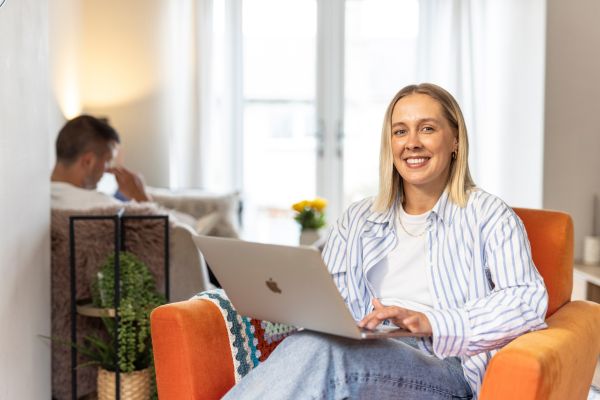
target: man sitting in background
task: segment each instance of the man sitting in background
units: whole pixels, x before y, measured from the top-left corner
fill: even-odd
[[[119,186],[119,192],[127,198],[140,202],[151,201],[151,197],[147,193],[142,177],[122,166],[110,166],[116,155],[120,141],[118,133],[106,122],[88,115],[82,115],[67,122],[59,132],[56,142],[56,163],[51,176],[51,202],[52,208],[63,209],[86,209],[121,204],[121,200],[103,193],[96,191],[96,187],[105,172],[113,173]]]
[[[112,163],[116,156],[120,139],[116,130],[103,120],[87,115],[81,115],[67,122],[60,131],[56,140],[56,163],[51,176],[51,205],[52,209],[73,210],[85,210],[123,204],[127,201],[152,202],[152,197],[147,191],[144,181],[140,175],[122,166],[113,166]],[[198,219],[192,215],[172,209],[162,208],[174,222],[186,225],[202,235],[209,232],[218,224],[224,224],[218,212],[212,211]],[[118,185],[117,198],[96,190],[97,185],[105,172],[113,174]],[[238,236],[234,231],[230,236]]]
[[[56,163],[51,176],[51,205],[52,209],[71,210],[86,210],[124,204],[123,198],[139,202],[151,202],[152,200],[140,175],[122,166],[111,166],[117,154],[120,139],[118,133],[106,121],[87,115],[81,115],[67,122],[60,131],[56,140]],[[200,234],[209,234],[215,228],[218,236],[238,237],[235,227],[227,216],[230,209],[229,195],[221,199],[217,198],[205,200],[206,207],[210,207],[209,212],[197,218],[184,212],[162,208],[177,225],[185,225]],[[117,182],[119,199],[96,190],[97,185],[105,172],[114,174]],[[219,284],[210,272],[212,282]]]

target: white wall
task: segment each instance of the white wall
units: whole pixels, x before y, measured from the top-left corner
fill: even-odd
[[[168,139],[162,133],[162,125],[165,114],[161,96],[165,86],[161,79],[164,36],[160,0],[133,0],[129,1],[109,0],[105,1],[85,0],[80,2],[82,22],[79,72],[82,107],[85,112],[98,116],[108,117],[110,122],[121,134],[123,152],[129,167],[142,172],[151,184],[160,185],[168,184],[168,169],[167,158],[161,153],[168,148]]]
[[[600,15],[600,3],[596,0],[548,0],[547,10],[546,91],[543,207],[567,211],[573,216],[575,227],[575,257],[581,258],[583,237],[592,233],[592,203],[594,194],[600,195],[600,50],[600,25],[597,20]]]
[[[155,186],[169,186],[174,184],[169,162],[169,156],[185,156],[186,150],[177,148],[177,137],[192,135],[194,124],[194,53],[192,49],[193,33],[191,25],[193,14],[190,0],[81,0],[68,9],[71,24],[67,27],[60,27],[56,42],[51,43],[52,52],[59,51],[70,55],[55,62],[54,84],[61,82],[62,87],[56,89],[59,99],[66,98],[67,108],[109,118],[110,123],[117,129],[122,139],[121,154],[125,165],[143,174],[148,184]],[[80,107],[69,105],[70,99]],[[65,4],[73,0],[58,0]],[[66,72],[68,79],[62,79]]]
[[[50,391],[50,346],[37,335],[50,335],[49,191],[49,98],[47,86],[47,40],[48,0],[7,0],[0,11],[0,211],[0,302],[0,399],[48,399]]]
[[[79,71],[79,62],[81,43],[81,9],[79,0],[53,0],[49,5],[48,27],[49,35],[48,41],[49,45],[50,85],[53,97],[57,100],[51,105],[51,115],[58,123],[56,128],[51,133],[51,145],[49,149],[51,168],[55,162],[55,154],[54,143],[59,129],[67,120],[80,114],[82,110],[79,85],[80,76]]]

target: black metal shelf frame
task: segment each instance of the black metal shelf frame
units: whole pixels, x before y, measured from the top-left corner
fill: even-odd
[[[70,284],[71,300],[70,304],[71,310],[71,343],[77,343],[77,314],[76,279],[75,222],[85,220],[111,220],[114,224],[115,279],[114,286],[115,329],[118,333],[119,325],[119,315],[118,310],[121,298],[120,287],[120,251],[126,250],[125,241],[126,237],[125,222],[129,220],[164,220],[164,270],[165,296],[167,303],[170,297],[169,262],[169,215],[124,215],[125,208],[121,208],[115,215],[78,215],[69,217]],[[72,399],[77,400],[77,372],[76,368],[77,358],[77,347],[71,346],[71,385]],[[119,347],[118,334],[115,334],[115,348],[116,356],[115,369],[116,399],[120,400],[120,388]]]

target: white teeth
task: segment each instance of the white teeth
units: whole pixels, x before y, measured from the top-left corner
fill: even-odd
[[[409,158],[411,159],[407,159],[406,162],[411,165],[413,165],[423,163],[428,159],[425,158]]]

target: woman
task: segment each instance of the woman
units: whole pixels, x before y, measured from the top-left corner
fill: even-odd
[[[450,94],[434,84],[405,86],[392,100],[386,112],[381,140],[379,193],[375,199],[365,199],[350,206],[333,229],[322,255],[338,288],[359,325],[371,329],[382,323],[392,323],[416,333],[429,334],[427,339],[397,339],[357,341],[308,332],[297,333],[284,340],[267,361],[256,368],[227,394],[228,398],[377,398],[426,399],[477,398],[487,364],[497,350],[516,337],[528,331],[544,328],[547,294],[542,280],[531,259],[530,247],[522,222],[503,201],[475,187],[469,172],[467,131],[459,105]]]

